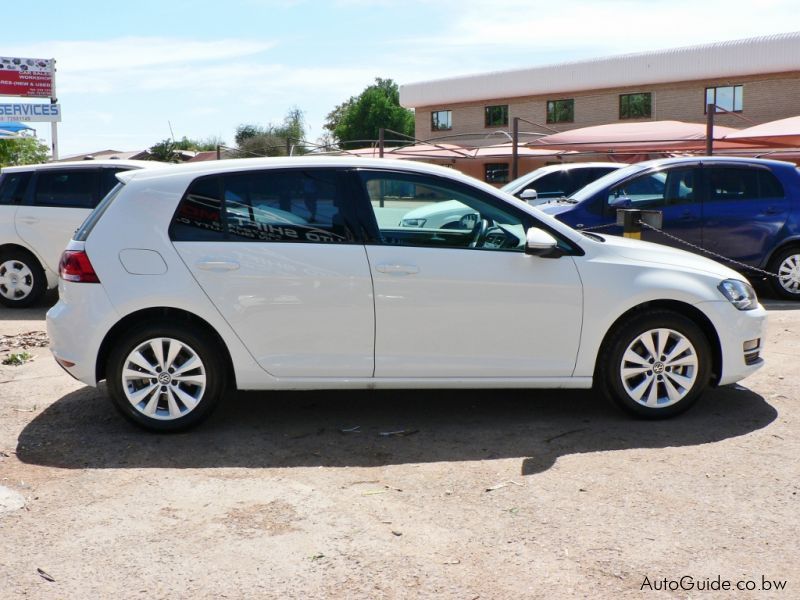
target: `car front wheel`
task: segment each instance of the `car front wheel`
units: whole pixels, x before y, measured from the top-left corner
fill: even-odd
[[[694,322],[682,315],[671,311],[650,311],[633,317],[616,328],[605,348],[598,375],[605,394],[616,404],[625,410],[638,416],[655,419],[671,417],[689,408],[709,385],[711,367],[711,355],[709,343],[704,333]]]
[[[224,388],[224,369],[217,346],[209,336],[199,331],[192,331],[165,323],[149,325],[143,329],[129,331],[116,346],[109,357],[106,370],[109,393],[114,404],[127,419],[146,429],[159,432],[180,431],[196,425],[208,416],[220,401]]]
[[[47,287],[45,274],[37,259],[31,254],[23,250],[7,250],[0,253],[0,303],[6,306],[14,308],[22,308],[30,306],[40,299],[45,292]]]

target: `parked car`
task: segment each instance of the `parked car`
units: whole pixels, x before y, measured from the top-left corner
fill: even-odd
[[[595,227],[614,222],[618,208],[636,208],[657,210],[663,213],[663,230],[680,240],[646,229],[642,238],[701,253],[705,250],[775,274],[769,281],[775,293],[783,298],[800,300],[800,170],[792,163],[771,160],[724,157],[694,157],[656,160],[635,164],[607,175],[573,194],[568,200],[541,207],[545,212],[578,229]],[[753,269],[731,263],[733,267],[750,276],[759,276]],[[603,231],[620,234],[621,228],[610,227]]]
[[[568,196],[584,186],[608,173],[627,165],[618,163],[591,162],[593,163],[569,163],[542,167],[518,178],[502,187],[502,191],[513,195],[535,206]],[[460,229],[472,229],[478,216],[476,212],[457,201],[449,201],[421,207],[403,214],[399,223],[401,227]]]
[[[118,174],[122,184],[106,197],[78,231],[60,260],[60,299],[46,317],[54,357],[69,374],[92,386],[104,379],[115,406],[132,422],[158,432],[185,428],[205,418],[229,388],[254,390],[352,388],[590,388],[593,384],[624,409],[647,418],[668,417],[688,408],[709,385],[732,384],[760,368],[766,316],[749,284],[737,273],[708,259],[660,245],[576,231],[493,187],[448,169],[402,161],[307,157],[226,161]],[[398,226],[397,215],[417,207],[456,200],[481,216],[471,230],[409,229]]]
[[[519,177],[503,186],[501,190],[528,202],[533,205],[542,204],[551,200],[569,196],[590,183],[611,172],[628,166],[624,163],[598,162],[588,162],[584,163],[568,163],[545,166]]]
[[[37,301],[47,290],[56,287],[58,279],[58,264],[62,251],[74,232],[106,193],[118,183],[114,175],[121,172],[161,164],[141,161],[99,160],[10,167],[0,169],[0,303],[9,307],[26,307]]]

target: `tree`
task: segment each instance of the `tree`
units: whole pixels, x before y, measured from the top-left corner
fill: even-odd
[[[7,139],[0,140],[0,167],[44,163],[49,159],[49,152],[48,147],[35,137],[19,137],[21,138]]]
[[[235,138],[238,148],[240,157],[268,156],[287,156],[287,146],[292,148],[292,154],[305,154],[307,149],[302,145],[305,135],[304,113],[299,108],[293,107],[288,112],[281,124],[270,124],[263,126],[252,124],[243,124],[236,128]]]
[[[180,157],[176,151],[177,149],[176,144],[173,140],[168,138],[154,145],[148,149],[150,156],[149,160],[171,163],[175,163],[180,162]]]
[[[414,137],[414,112],[400,106],[398,85],[391,79],[376,78],[375,83],[369,86],[357,97],[353,97],[336,107],[327,116],[324,128],[331,132],[338,144],[351,146],[359,143],[364,144],[378,139],[380,128],[389,129],[410,138]],[[406,142],[389,140],[385,145],[398,145]]]
[[[226,145],[221,138],[213,137],[206,138],[199,140],[190,139],[185,136],[177,141],[169,138],[165,139],[149,148],[150,160],[172,163],[181,162],[182,158],[178,151],[188,151],[195,152],[215,150],[218,145]]]

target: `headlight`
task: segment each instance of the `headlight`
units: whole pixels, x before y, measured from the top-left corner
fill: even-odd
[[[721,282],[718,287],[721,293],[739,310],[751,310],[758,307],[758,300],[755,292],[751,285],[743,281],[732,279],[728,279]]]
[[[424,227],[425,223],[426,223],[427,219],[403,219],[401,222],[401,226],[404,227],[420,228]]]

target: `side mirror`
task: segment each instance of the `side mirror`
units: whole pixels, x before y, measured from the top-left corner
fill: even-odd
[[[608,205],[613,208],[623,208],[630,207],[632,203],[631,199],[623,192],[623,193],[614,194],[610,196],[608,201]]]
[[[538,194],[536,190],[532,188],[527,188],[520,193],[519,198],[529,202],[534,201],[538,198]]]
[[[525,250],[526,254],[538,256],[546,256],[555,253],[558,242],[551,234],[539,228],[531,227],[526,231],[526,239]]]

